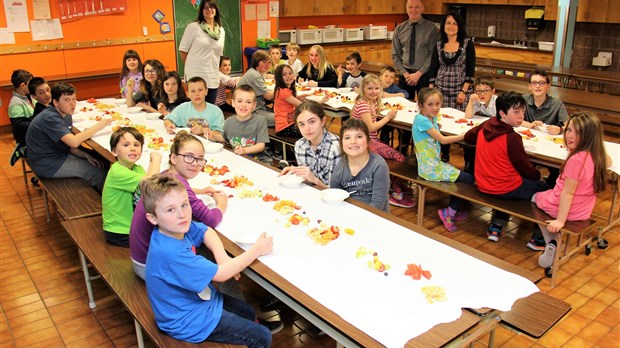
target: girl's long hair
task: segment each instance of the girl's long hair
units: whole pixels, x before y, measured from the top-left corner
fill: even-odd
[[[292,68],[286,64],[280,64],[276,69],[274,73],[275,85],[274,95],[277,97],[278,93],[279,93],[280,89],[289,89],[292,91],[292,95],[296,97],[296,83],[294,79],[293,82],[290,86],[287,86],[283,78],[284,69],[288,68],[293,72]]]
[[[365,94],[365,89],[368,84],[373,83],[377,84],[381,89],[381,81],[377,75],[371,74],[367,74],[362,80],[359,90],[358,96],[356,97],[355,102],[360,100],[365,101],[371,104],[372,101],[368,99],[368,98]],[[377,113],[381,112],[381,92],[376,100]]]
[[[168,96],[163,87],[163,83],[169,79],[173,78],[177,81],[178,88],[175,101],[183,100],[188,99],[180,76],[177,71],[169,71],[163,76],[162,81],[162,87],[160,91],[160,99],[164,104],[168,104]]]
[[[163,89],[163,78],[166,73],[165,67],[163,65],[159,60],[154,59],[150,59],[145,61],[142,68],[143,79],[141,81],[140,87],[142,91],[149,101],[150,102],[152,96],[160,96]],[[154,69],[157,71],[157,79],[153,85],[146,78],[145,69],[146,65],[150,65]]]
[[[128,49],[125,53],[123,57],[122,68],[120,76],[121,83],[123,79],[123,78],[130,73],[129,69],[127,67],[126,60],[130,58],[136,58],[138,61],[138,70],[142,72],[143,66],[143,64],[139,55],[138,52],[132,49]]]
[[[309,50],[315,50],[319,57],[319,61],[317,69],[319,73],[317,79],[323,79],[325,73],[328,68],[334,69],[332,64],[327,61],[324,51],[323,47],[319,45],[313,45]],[[312,63],[309,62],[306,73],[307,73],[307,76],[311,76]]]
[[[563,172],[565,165],[572,156],[583,151],[587,152],[591,155],[594,166],[593,186],[595,193],[604,192],[606,184],[606,154],[603,141],[603,129],[600,121],[597,116],[590,112],[579,112],[570,117],[566,124],[566,129],[571,123],[578,138],[578,143],[573,151],[571,151],[559,170]],[[564,143],[566,147],[566,137]]]

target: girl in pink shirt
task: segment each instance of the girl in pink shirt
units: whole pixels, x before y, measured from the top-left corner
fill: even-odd
[[[539,265],[544,268],[550,267],[553,263],[557,244],[556,239],[566,221],[585,220],[590,217],[596,201],[596,194],[605,190],[606,176],[606,167],[611,165],[611,159],[605,152],[602,127],[598,117],[588,112],[574,114],[567,122],[564,137],[564,142],[569,154],[561,169],[561,174],[554,188],[543,192],[536,193],[532,199],[538,206],[555,219],[547,221],[548,225],[539,225],[547,244],[544,252],[539,258]]]

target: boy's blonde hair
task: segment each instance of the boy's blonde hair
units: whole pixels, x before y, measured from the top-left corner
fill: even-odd
[[[145,207],[146,213],[151,214],[156,216],[155,212],[158,202],[170,192],[174,190],[181,192],[186,190],[185,186],[177,178],[170,174],[156,174],[142,181],[140,185],[144,207]]]
[[[253,88],[248,85],[242,85],[237,87],[236,87],[233,93],[233,94],[232,98],[234,99],[239,91],[247,92],[252,94],[253,96],[253,100],[256,101],[256,93]]]
[[[288,43],[286,46],[286,50],[295,50],[298,54],[300,51],[300,46],[296,43]]]

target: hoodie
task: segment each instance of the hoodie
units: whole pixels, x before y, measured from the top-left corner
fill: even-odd
[[[468,144],[476,145],[475,172],[476,185],[481,192],[497,195],[505,194],[513,191],[521,185],[524,178],[535,180],[540,180],[540,172],[536,170],[529,160],[524,148],[521,136],[515,132],[513,127],[496,117],[492,117],[487,121],[465,133],[464,141]]]

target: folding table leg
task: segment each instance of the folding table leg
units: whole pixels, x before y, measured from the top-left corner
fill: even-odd
[[[144,348],[144,340],[142,330],[142,328],[138,321],[135,318],[134,321],[136,333],[137,343],[139,348]]]
[[[51,220],[49,208],[49,204],[48,199],[47,192],[44,187],[43,189],[44,197],[44,203],[46,211],[46,218],[48,222]]]
[[[93,310],[96,306],[92,289],[91,280],[92,279],[90,276],[88,268],[88,264],[85,256],[82,251],[78,249],[79,254],[85,281],[87,289],[87,292],[89,300],[89,307]]]

